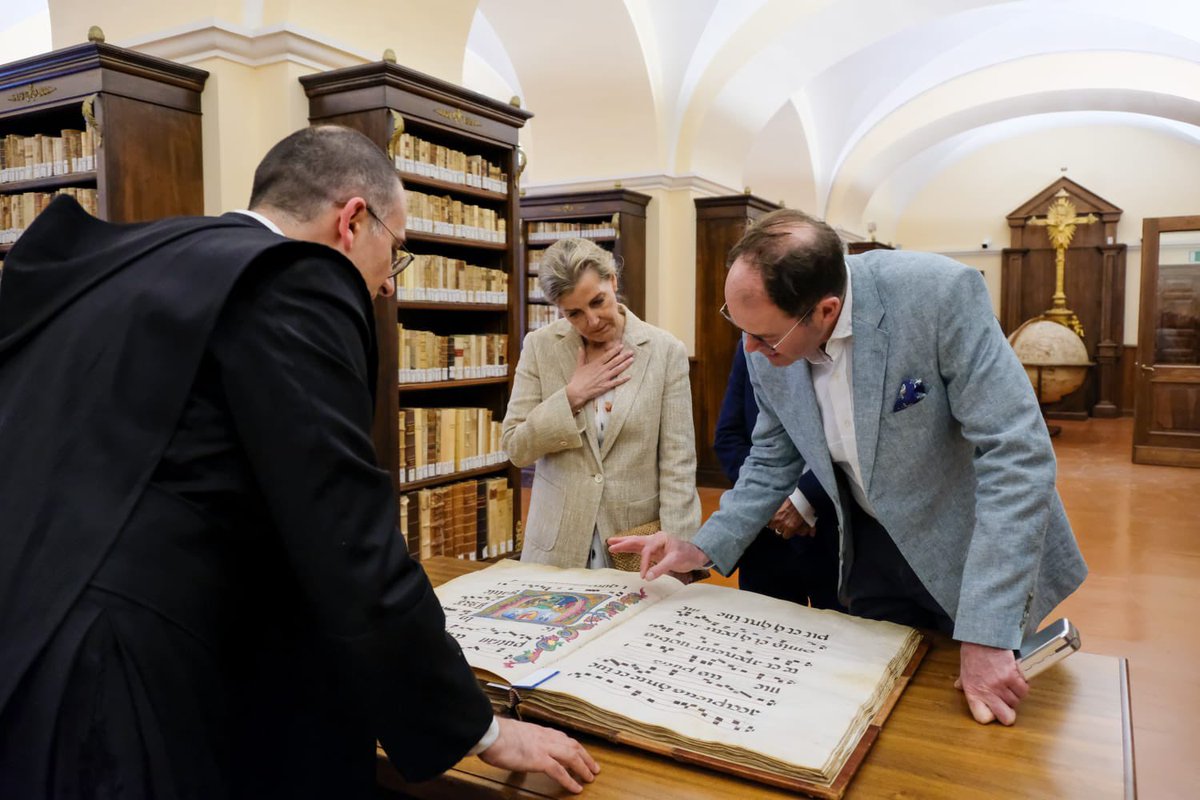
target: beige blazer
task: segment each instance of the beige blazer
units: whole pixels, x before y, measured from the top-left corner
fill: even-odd
[[[701,512],[695,485],[696,459],[687,358],[684,345],[669,333],[643,322],[622,306],[626,319],[623,343],[635,352],[630,379],[617,388],[602,448],[597,442],[593,404],[589,402],[579,414],[572,414],[564,389],[574,372],[583,339],[564,318],[529,334],[525,339],[503,428],[502,443],[513,463],[523,467],[537,462],[521,560],[565,567],[585,567],[595,528],[603,540],[617,532],[658,519],[666,531],[688,538],[699,528]]]

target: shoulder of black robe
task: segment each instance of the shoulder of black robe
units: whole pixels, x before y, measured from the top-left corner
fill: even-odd
[[[284,239],[242,214],[216,218],[182,218],[124,226],[108,224],[87,215],[71,198],[59,197],[36,219],[7,256],[0,294],[0,450],[6,462],[0,473],[0,670],[0,713],[24,674],[100,565],[139,496],[175,427],[209,334],[231,289],[250,264],[268,253],[277,258],[313,256],[336,262],[346,260],[327,247]]]
[[[366,374],[376,359],[364,352],[364,340],[374,328],[371,309],[356,301],[365,284],[356,273],[350,281],[315,260],[303,259],[278,272],[265,265],[243,280],[224,310],[208,346],[232,420],[287,564],[288,580],[276,585],[264,582],[258,587],[284,602],[299,624],[287,631],[277,617],[251,648],[263,657],[260,680],[254,680],[240,733],[250,735],[252,747],[239,749],[253,761],[236,770],[247,796],[372,796],[374,741],[380,742],[399,771],[410,780],[428,779],[453,765],[485,732],[493,712],[455,641],[447,634],[444,613],[421,567],[412,560],[396,528],[397,510],[391,475],[378,467],[370,433],[374,402]],[[316,664],[322,655],[330,657],[330,671]],[[277,768],[291,762],[285,776]]]

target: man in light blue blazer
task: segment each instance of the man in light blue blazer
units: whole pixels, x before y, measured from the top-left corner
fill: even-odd
[[[711,565],[727,575],[808,465],[836,506],[840,534],[839,597],[853,614],[943,630],[961,643],[960,682],[975,720],[1011,724],[1028,689],[1012,652],[1053,608],[1080,585],[1087,571],[1055,488],[1056,460],[1030,383],[996,321],[979,272],[937,255],[883,251],[848,257],[831,227],[798,211],[784,209],[761,218],[730,253],[723,314],[743,331],[749,371],[760,408],[751,450],[734,488],[723,495],[720,508],[689,543],[662,533],[640,540],[609,540],[612,551],[641,551],[646,578]]]

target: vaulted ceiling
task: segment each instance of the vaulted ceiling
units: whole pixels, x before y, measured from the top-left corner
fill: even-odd
[[[700,181],[736,192],[748,186],[761,196],[814,212],[860,234],[873,219],[895,220],[938,177],[1005,142],[1064,141],[1067,131],[1141,134],[1142,151],[1181,152],[1200,164],[1200,3],[1195,0],[410,0],[361,0],[357,22],[333,25],[323,0],[214,0],[199,3],[193,15],[291,21],[315,37],[327,36],[367,57],[394,41],[401,61],[503,99],[515,94],[536,114],[522,138],[531,163],[525,179],[532,188],[651,176]],[[47,0],[6,0],[6,18],[0,25],[0,62],[48,48]],[[91,7],[99,20],[120,13],[121,4],[102,1]],[[1057,166],[1037,173],[1042,184],[1057,178]],[[1015,206],[1040,186],[1004,202]],[[77,6],[84,0],[54,0],[50,5]],[[385,25],[363,27],[368,19],[388,20]],[[1060,156],[1043,154],[1047,166]]]
[[[467,47],[463,81],[498,95],[508,89],[539,115],[529,126],[530,180],[557,184],[631,174],[694,175],[808,209],[860,230],[881,197],[894,215],[934,176],[994,141],[1060,128],[1114,127],[1143,130],[1200,145],[1200,3],[1189,0],[753,0],[479,0]],[[612,152],[581,157],[571,143],[591,145],[610,141]]]

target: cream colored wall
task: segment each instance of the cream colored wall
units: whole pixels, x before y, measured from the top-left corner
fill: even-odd
[[[109,43],[133,46],[153,54],[169,38],[211,29],[229,30],[248,40],[261,33],[286,30],[306,46],[303,53],[273,52],[257,62],[253,53],[203,52],[177,59],[211,73],[202,96],[205,212],[212,215],[247,205],[254,167],[272,144],[307,123],[308,104],[298,77],[335,66],[312,63],[309,44],[332,49],[342,64],[381,57],[385,48],[393,48],[401,64],[450,81],[462,81],[464,48],[476,5],[475,0],[439,0],[434,14],[427,0],[372,0],[356,3],[351,14],[345,6],[313,0],[210,0],[183,4],[158,0],[124,0],[120,2],[49,1],[54,47],[64,47],[84,41],[90,25],[100,25]]]
[[[202,20],[218,20],[237,25],[245,24],[246,6],[257,5],[239,0],[195,0],[191,2],[165,2],[161,0],[124,0],[118,2],[91,0],[50,0],[48,4],[50,9],[53,43],[57,49],[86,41],[87,32],[92,25],[101,26],[108,42],[115,44],[178,29]]]
[[[346,3],[310,0],[264,0],[262,26],[267,27],[283,25],[317,36],[323,41],[370,54],[371,59],[380,60],[385,49],[393,48],[400,63],[442,79],[457,83],[462,81],[463,55],[477,4],[475,0],[368,0]]]
[[[689,355],[694,355],[695,331],[695,316],[694,309],[696,240],[694,199],[700,195],[689,189],[651,190],[646,192],[653,198],[647,210],[647,283],[646,316],[649,322],[671,332],[685,344]]]
[[[252,67],[220,58],[198,61],[192,65],[210,72],[203,96],[203,118],[205,213],[214,214],[247,206],[255,167],[270,147],[281,138],[307,124],[307,101],[298,78],[314,70],[294,63],[280,62],[259,67]]]
[[[1010,243],[1006,215],[1060,176],[1059,166],[1069,166],[1068,177],[1123,209],[1117,240],[1130,246],[1126,259],[1127,276],[1125,326],[1125,344],[1136,343],[1140,276],[1140,243],[1142,218],[1200,213],[1200,161],[1195,144],[1167,133],[1127,128],[1092,126],[1051,130],[998,142],[967,156],[932,179],[900,214],[894,238],[906,249],[954,253],[977,251],[984,237],[991,240],[990,250],[998,251]],[[979,256],[980,264],[992,263],[987,280],[995,301],[999,294],[998,253]]]

